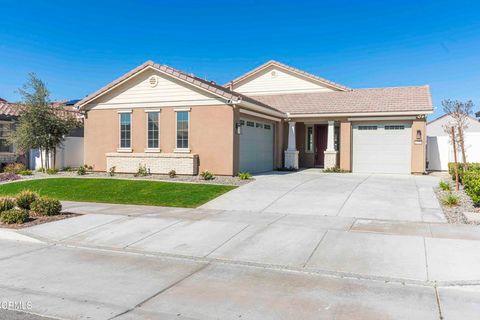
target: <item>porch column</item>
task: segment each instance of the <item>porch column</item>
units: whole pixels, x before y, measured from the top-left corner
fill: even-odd
[[[287,168],[298,169],[299,167],[298,162],[299,164],[299,153],[296,148],[296,137],[295,124],[297,124],[293,121],[289,121],[288,124],[289,125],[288,132],[288,146],[286,151],[285,152],[285,168]]]
[[[335,122],[333,121],[328,121],[328,127],[327,144],[327,148],[324,153],[324,166],[327,170],[327,168],[332,168],[337,166],[337,152],[335,149],[334,142],[334,138]]]

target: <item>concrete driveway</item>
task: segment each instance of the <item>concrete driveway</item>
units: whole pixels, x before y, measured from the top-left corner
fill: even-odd
[[[206,204],[201,208],[208,209],[250,211],[255,212],[335,216],[390,220],[437,222],[446,222],[433,188],[439,182],[438,178],[426,176],[394,175],[336,174],[329,174],[313,169],[292,173],[274,173],[256,176],[255,181],[226,194]]]

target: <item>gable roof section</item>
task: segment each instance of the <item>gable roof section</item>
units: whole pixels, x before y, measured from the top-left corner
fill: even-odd
[[[416,87],[401,87],[358,89],[347,91],[309,93],[264,95],[253,96],[254,98],[262,102],[278,109],[283,112],[293,115],[312,114],[345,114],[372,113],[403,113],[407,112],[418,113],[431,113],[433,109],[429,87],[427,86],[420,86]]]
[[[314,82],[320,83],[329,87],[342,91],[349,91],[353,89],[342,85],[326,79],[306,72],[292,67],[274,60],[271,60],[267,62],[235,79],[224,85],[225,88],[233,84],[234,85],[248,78],[253,76],[259,72],[272,66],[275,66],[281,69],[289,71],[293,73],[304,77]]]
[[[277,112],[277,110],[261,102],[236,92],[230,90],[214,83],[188,74],[168,66],[154,63],[153,61],[147,61],[119,78],[81,100],[74,105],[81,108],[116,87],[148,68],[152,68],[162,73],[173,77],[182,81],[226,100],[230,100],[234,103],[248,102],[271,110]]]

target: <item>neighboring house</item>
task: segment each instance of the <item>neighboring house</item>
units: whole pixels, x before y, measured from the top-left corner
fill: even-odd
[[[14,145],[8,143],[6,137],[13,130],[15,130],[15,124],[18,120],[20,116],[19,105],[15,103],[11,103],[3,99],[0,99],[0,165],[4,165],[10,163],[19,162],[23,163],[32,169],[37,169],[41,167],[40,152],[36,149],[29,150],[26,154],[18,154]],[[83,127],[75,129],[66,137],[64,142],[58,149],[56,163],[57,168],[70,167],[77,167],[83,165]],[[63,102],[53,102],[52,107],[58,108],[58,113],[63,116],[71,115],[73,114],[81,121],[83,117],[76,107],[70,104]],[[53,165],[53,158],[50,163]]]
[[[18,119],[19,115],[19,111],[16,105],[8,102],[4,99],[0,99],[0,166],[4,166],[5,164],[17,162],[18,161],[26,163],[25,161],[25,157],[20,156],[20,160],[16,152],[16,150],[13,144],[8,143],[7,137],[12,131],[15,127],[15,123]]]
[[[344,170],[356,172],[399,173],[421,173],[425,171],[426,156],[425,139],[425,116],[433,112],[429,86],[362,89],[353,89],[273,61],[268,62],[223,86],[182,72],[167,66],[148,61],[75,104],[85,113],[85,162],[101,172],[115,166],[118,172],[136,172],[139,166],[146,166],[153,173],[167,173],[173,169],[179,174],[194,174],[207,170],[219,175],[234,175],[242,171],[254,173],[280,168],[317,167],[326,168],[338,166]]]
[[[427,124],[427,169],[434,171],[443,171],[448,170],[448,163],[454,161],[454,154],[451,139],[444,129],[444,126],[450,124],[453,120],[450,115],[443,115]],[[468,162],[480,162],[480,122],[476,119],[472,117],[469,117],[468,127],[465,132],[465,141],[466,157]],[[458,148],[457,153],[458,161],[461,162],[463,161],[461,150]]]

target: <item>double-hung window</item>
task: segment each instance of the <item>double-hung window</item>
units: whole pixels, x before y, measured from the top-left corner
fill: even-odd
[[[159,128],[160,112],[156,110],[154,111],[147,110],[147,150],[152,151],[154,150],[159,151],[159,137],[160,133]]]
[[[189,109],[180,109],[176,111],[176,151],[189,151]]]
[[[131,112],[119,112],[120,122],[120,150],[123,151],[131,151],[131,120],[132,116]]]
[[[9,143],[7,139],[9,134],[14,130],[14,126],[13,123],[9,122],[0,122],[0,153],[13,153],[14,151],[13,145]]]

